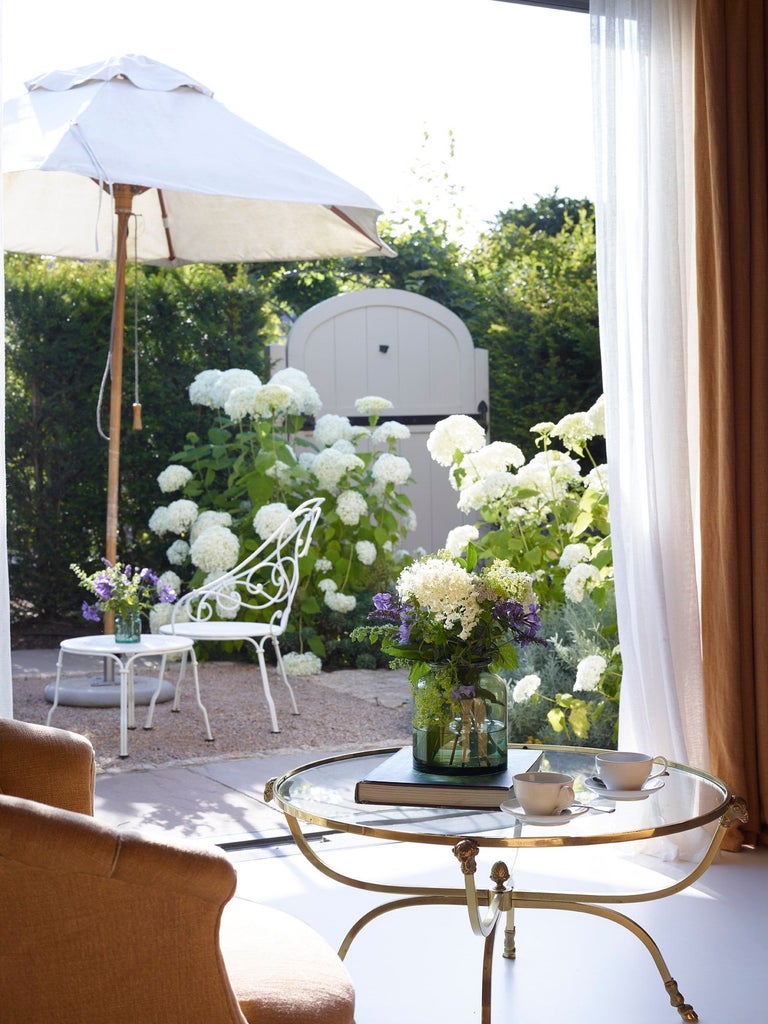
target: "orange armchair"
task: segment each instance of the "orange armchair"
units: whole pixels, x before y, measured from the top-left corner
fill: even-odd
[[[328,944],[304,922],[275,909],[249,904],[249,923],[230,956],[220,950],[219,931],[223,909],[235,893],[236,871],[221,851],[159,841],[104,826],[93,819],[94,752],[86,739],[66,731],[0,719],[0,915],[4,936],[0,953],[0,1019],[11,1021],[49,1020],[61,1024],[347,1024],[354,1024],[354,991],[346,969]]]

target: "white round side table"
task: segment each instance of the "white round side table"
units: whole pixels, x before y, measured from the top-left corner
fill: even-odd
[[[193,641],[188,638],[176,635],[142,634],[140,641],[133,643],[116,643],[113,633],[78,637],[64,640],[60,644],[56,678],[53,690],[53,701],[47,717],[48,726],[58,704],[63,659],[65,654],[97,657],[110,660],[114,663],[119,674],[120,698],[120,758],[128,757],[128,729],[135,729],[134,664],[137,659],[160,658],[161,662],[157,686],[150,700],[145,729],[151,729],[155,705],[162,687],[167,656],[180,653],[182,658],[179,676],[175,689],[173,710],[178,711],[182,684],[187,658],[191,661],[195,687],[196,702],[203,715],[207,741],[213,741],[208,715],[200,697],[198,670]]]

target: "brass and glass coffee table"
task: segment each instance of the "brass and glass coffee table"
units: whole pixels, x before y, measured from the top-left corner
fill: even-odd
[[[483,1024],[490,1024],[491,1008],[492,950],[499,917],[505,915],[504,957],[515,957],[514,912],[516,908],[541,908],[580,912],[605,918],[624,926],[640,940],[653,958],[671,1002],[685,1021],[697,1021],[697,1013],[681,994],[655,941],[641,926],[614,906],[660,899],[682,891],[702,875],[715,858],[729,824],[746,819],[744,801],[733,796],[723,782],[697,769],[672,763],[661,787],[641,800],[611,800],[588,789],[585,782],[594,775],[594,749],[543,746],[543,769],[574,775],[576,799],[614,811],[608,814],[590,810],[555,826],[523,824],[507,813],[355,803],[355,784],[396,748],[362,752],[310,762],[268,782],[264,797],[281,807],[299,850],[322,873],[346,885],[399,897],[367,912],[351,927],[338,950],[342,959],[361,930],[377,917],[396,909],[433,904],[466,906],[472,931],[484,939],[481,995]],[[684,878],[651,891],[599,893],[519,890],[514,887],[509,862],[522,848],[553,849],[646,841],[700,830],[700,853]],[[408,886],[358,878],[338,872],[321,857],[305,833],[307,824],[341,832],[396,842],[451,847],[464,881],[462,887]],[[478,856],[496,850],[508,850],[507,861],[496,861],[490,868],[491,889],[476,888],[475,879]]]

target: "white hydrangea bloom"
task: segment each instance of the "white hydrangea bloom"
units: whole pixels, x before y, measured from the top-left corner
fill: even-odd
[[[410,478],[412,470],[410,463],[405,457],[386,452],[379,455],[373,464],[371,471],[373,477],[376,482],[382,484],[392,483],[396,486],[405,484]]]
[[[541,680],[539,676],[535,674],[529,674],[517,681],[512,692],[512,698],[514,703],[523,703],[531,698],[531,697],[539,688],[541,684]]]
[[[346,595],[337,591],[326,590],[324,597],[324,603],[335,612],[346,613],[352,612],[356,607],[357,601],[353,595]]]
[[[589,563],[579,563],[570,570],[564,581],[564,590],[566,598],[573,603],[581,603],[584,597],[600,580],[599,570],[593,565]]]
[[[565,546],[559,560],[559,567],[569,569],[579,563],[590,561],[591,553],[589,546],[583,543],[573,543]]]
[[[387,399],[377,396],[367,396],[359,398],[355,402],[356,409],[361,415],[376,416],[393,407],[393,403]]]
[[[355,469],[362,469],[365,465],[360,457],[351,453],[340,451],[334,448],[327,448],[318,454],[313,463],[311,469],[312,473],[318,481],[322,489],[329,490],[336,488],[347,473]]]
[[[333,567],[331,560],[325,557],[321,557],[316,560],[315,565],[315,569],[319,572],[325,572],[330,571]]]
[[[275,478],[280,485],[286,485],[290,482],[292,473],[292,467],[281,460],[276,460],[275,463],[264,471],[264,475],[271,478]]]
[[[159,536],[164,536],[166,533],[171,532],[170,517],[167,506],[160,506],[155,509],[150,518],[148,525],[150,530]]]
[[[403,522],[406,533],[415,531],[417,527],[418,523],[417,515],[412,508],[408,508],[403,517]]]
[[[375,562],[377,555],[376,544],[366,540],[362,540],[355,543],[355,550],[358,560],[364,565],[371,565]]]
[[[587,416],[590,422],[592,431],[595,436],[605,436],[606,429],[605,416],[605,402],[604,395],[601,395],[588,411]]]
[[[232,524],[232,518],[231,514],[225,511],[207,510],[200,513],[192,525],[189,536],[191,544],[207,529],[213,526],[219,526],[230,527]]]
[[[222,376],[222,371],[216,369],[203,371],[199,372],[189,387],[189,398],[191,404],[199,404],[209,408],[217,408],[214,396],[214,388],[218,380]]]
[[[365,499],[359,492],[351,490],[347,490],[340,493],[336,501],[336,511],[342,523],[346,525],[354,526],[358,524],[361,516],[364,516],[368,512],[368,507]]]
[[[352,441],[341,438],[336,440],[331,447],[333,450],[341,452],[345,454],[354,454],[356,450]]]
[[[323,578],[318,583],[318,588],[325,593],[338,591],[338,585],[332,578]]]
[[[230,621],[236,619],[242,606],[242,597],[238,590],[235,582],[230,579],[220,584],[215,593],[215,608],[217,616],[221,619]],[[212,584],[226,574],[223,570],[214,570],[207,575],[204,581],[205,585]]]
[[[260,387],[261,383],[260,378],[250,370],[237,368],[231,369],[221,372],[211,389],[211,396],[216,408],[224,409],[231,392],[236,388]]]
[[[516,482],[521,488],[536,491],[548,501],[558,501],[564,499],[570,487],[581,480],[580,468],[577,462],[564,453],[551,449],[536,454],[530,462],[520,468],[516,475]]]
[[[300,467],[306,470],[311,470],[313,464],[317,456],[317,452],[307,451],[303,451],[299,453],[298,459],[298,463]]]
[[[185,605],[176,606],[175,604],[163,603],[158,603],[151,608],[149,614],[149,624],[150,632],[154,634],[159,632],[161,627],[170,623],[172,618],[177,623],[189,622],[189,614]]]
[[[374,443],[386,443],[407,440],[411,435],[411,431],[407,425],[393,420],[378,425],[373,431],[371,436]]]
[[[194,565],[206,572],[212,572],[218,570],[226,571],[232,568],[237,564],[239,555],[239,538],[225,526],[212,526],[200,534],[190,548],[190,559]]]
[[[332,414],[325,414],[316,421],[313,436],[316,443],[325,447],[329,447],[339,440],[352,440],[352,428],[348,417]]]
[[[189,553],[189,545],[184,539],[178,539],[166,550],[166,558],[171,565],[183,565],[187,560]]]
[[[453,528],[446,537],[445,547],[453,557],[461,557],[467,549],[468,545],[479,538],[479,531],[477,527],[471,524],[467,524]]]
[[[193,476],[192,472],[186,466],[171,464],[157,476],[157,480],[160,490],[164,493],[170,493],[176,491],[181,490]]]
[[[291,515],[291,511],[285,503],[277,502],[261,506],[253,518],[253,526],[256,533],[262,540],[267,540]]]
[[[478,579],[454,562],[434,557],[430,557],[404,568],[397,580],[397,591],[402,604],[406,604],[413,599],[424,609],[428,609],[437,622],[443,623],[448,630],[460,624],[459,639],[468,639],[480,615],[480,607],[477,594]]]
[[[518,469],[525,464],[525,457],[519,447],[510,443],[496,441],[464,456],[459,467],[454,466],[449,474],[451,483],[454,489],[460,490],[487,477],[490,473],[505,472],[511,467]],[[459,468],[463,473],[460,486],[457,483],[457,472]]]
[[[466,415],[460,414],[450,416],[436,424],[428,438],[427,447],[433,459],[440,465],[448,467],[453,464],[456,453],[474,452],[486,444],[485,430],[477,421]]]
[[[162,586],[171,588],[177,596],[180,594],[182,583],[181,579],[178,574],[171,570],[168,570],[158,577],[158,586]]]
[[[167,508],[168,522],[170,531],[180,535],[187,532],[198,516],[199,512],[197,504],[189,499],[179,499],[170,503]]]
[[[322,662],[320,658],[312,652],[288,652],[282,656],[283,665],[287,675],[292,677],[317,675],[321,672],[322,666]]]
[[[585,487],[605,494],[608,490],[608,468],[606,464],[602,464],[592,468],[584,479]]]
[[[607,666],[607,660],[602,655],[590,655],[581,660],[577,667],[576,678],[573,687],[573,692],[584,691],[595,691]]]
[[[304,371],[292,367],[288,367],[276,372],[271,378],[270,383],[285,386],[291,390],[291,397],[287,412],[294,415],[316,416],[323,406],[318,393]]]
[[[295,404],[294,392],[286,385],[276,384],[272,381],[260,388],[255,399],[255,409],[257,414],[265,418],[279,418],[289,414]]]
[[[587,413],[579,412],[566,415],[560,419],[551,432],[552,436],[560,438],[567,449],[581,452],[586,442],[594,436],[594,432],[591,420]]]
[[[244,386],[233,387],[229,393],[223,407],[224,414],[232,420],[239,423],[247,417],[260,415],[257,405],[258,397],[263,389],[259,383]]]
[[[352,435],[351,440],[354,442],[358,441],[363,438],[367,438],[373,436],[370,427],[363,425],[352,425]]]
[[[509,472],[495,472],[490,474],[485,478],[477,481],[462,489],[457,504],[458,509],[466,513],[479,510],[496,502],[504,501],[511,493],[515,485],[515,477]]]

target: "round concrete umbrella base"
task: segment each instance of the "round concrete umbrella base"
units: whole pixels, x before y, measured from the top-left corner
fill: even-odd
[[[60,680],[58,704],[66,706],[89,707],[120,707],[120,684],[116,681],[106,681],[101,675],[88,677],[71,677]],[[138,706],[144,706],[149,704],[158,684],[157,677],[134,676],[134,703]],[[175,688],[168,680],[164,679],[157,699],[157,703],[166,702],[173,699]],[[44,687],[44,696],[49,703],[53,703],[55,686],[53,682]]]

